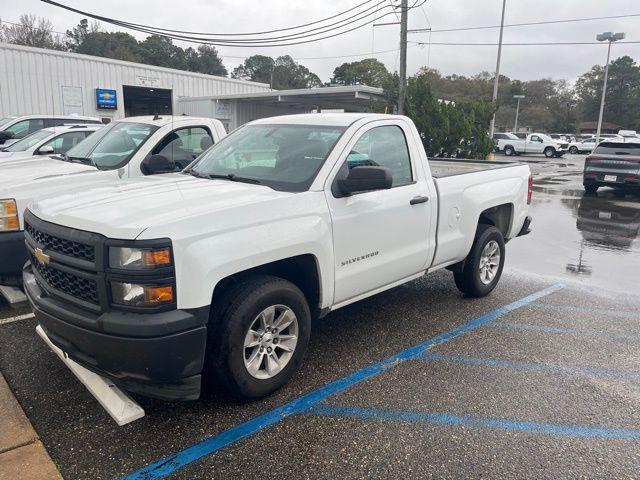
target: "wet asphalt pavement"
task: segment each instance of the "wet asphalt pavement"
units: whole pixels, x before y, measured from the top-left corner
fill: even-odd
[[[240,405],[214,392],[197,402],[172,404],[140,399],[147,417],[119,428],[35,334],[33,318],[0,325],[0,368],[65,479],[107,479],[123,477],[164,459],[160,466],[136,477],[194,479],[259,478],[638,478],[640,469],[640,306],[638,295],[640,197],[601,190],[597,197],[583,197],[580,178],[583,157],[571,156],[557,160],[528,159],[536,176],[533,233],[507,244],[507,267],[498,288],[487,299],[467,300],[457,292],[450,273],[442,271],[340,310],[315,323],[309,353],[299,373],[290,384],[266,400]],[[0,318],[22,313],[0,308]],[[301,406],[301,396],[311,393],[314,400]],[[187,452],[167,458],[205,441]],[[287,409],[269,413],[288,403]]]

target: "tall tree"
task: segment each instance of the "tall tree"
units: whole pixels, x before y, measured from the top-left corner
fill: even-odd
[[[2,25],[1,37],[5,42],[20,45],[58,50],[65,50],[65,45],[54,35],[52,23],[47,18],[39,18],[31,14],[22,14],[19,20],[19,24],[15,25]]]
[[[345,85],[365,85],[377,87],[383,87],[388,84],[391,75],[384,64],[375,58],[370,58],[350,63],[345,63],[335,68],[331,82],[332,84]]]
[[[141,58],[139,51],[138,41],[132,35],[122,32],[108,32],[96,31],[98,32],[87,33],[83,38],[81,42],[73,50],[78,53],[121,60],[136,62],[140,62]]]
[[[232,77],[270,84],[275,89],[292,89],[309,88],[323,86],[320,78],[306,67],[298,63],[289,55],[281,56],[274,59],[270,57],[261,55],[254,55],[246,59],[243,64],[235,68],[232,73]]]
[[[226,77],[228,73],[227,70],[219,56],[217,49],[213,46],[203,44],[203,45],[198,46],[195,58],[195,65],[189,65],[187,69],[197,72],[217,76],[221,76]]]
[[[637,113],[640,109],[640,68],[630,56],[623,56],[610,63],[604,115],[604,120],[621,125],[627,128],[640,129],[640,118]],[[578,101],[580,112],[585,120],[594,121],[598,120],[604,77],[604,68],[596,64],[589,72],[582,75],[576,82],[575,91]]]
[[[269,56],[259,55],[254,55],[245,59],[243,63],[234,69],[231,75],[234,78],[248,80],[257,82],[271,84],[271,77],[275,64],[275,60]]]

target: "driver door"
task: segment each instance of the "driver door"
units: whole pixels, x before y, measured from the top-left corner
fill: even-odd
[[[426,180],[418,180],[423,174],[418,175],[416,162],[420,157],[414,145],[407,142],[410,133],[402,121],[391,125],[386,121],[373,123],[362,129],[348,145],[336,171],[325,189],[333,227],[335,283],[334,304],[346,302],[360,295],[388,285],[424,270],[430,250],[430,221],[432,202],[423,200],[436,193],[430,192]],[[355,193],[349,196],[337,198],[335,191],[337,179],[346,177],[350,169],[361,165],[383,166],[392,170],[393,182],[391,189]],[[422,198],[420,203],[411,204],[412,199]]]

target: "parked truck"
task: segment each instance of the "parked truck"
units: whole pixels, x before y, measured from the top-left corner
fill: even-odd
[[[567,142],[559,141],[553,139],[545,134],[537,133],[527,134],[525,139],[501,139],[497,141],[496,149],[500,152],[502,152],[507,156],[526,154],[544,154],[547,158],[560,157],[568,151],[569,145]]]
[[[451,269],[458,289],[472,298],[489,295],[500,279],[505,260],[505,243],[529,232],[532,178],[527,165],[502,162],[428,160],[414,124],[407,117],[375,114],[309,114],[262,119],[246,124],[222,140],[181,173],[142,177],[65,194],[33,203],[24,217],[30,262],[24,270],[24,286],[37,318],[39,334],[79,376],[90,375],[93,380],[84,382],[104,406],[111,404],[102,392],[131,392],[167,400],[197,399],[204,379],[210,379],[240,398],[253,399],[267,395],[289,381],[305,356],[311,330],[312,319],[440,269]],[[109,387],[95,387],[98,377]]]
[[[61,156],[40,156],[18,160],[0,160],[0,266],[0,292],[10,304],[20,302],[24,297],[18,288],[22,280],[22,268],[27,259],[23,233],[25,228],[23,213],[28,204],[37,199],[50,195],[63,194],[74,187],[106,181],[118,180],[183,169],[208,147],[222,138],[226,133],[220,120],[182,116],[147,116],[143,117],[131,117],[114,122],[91,135]]]

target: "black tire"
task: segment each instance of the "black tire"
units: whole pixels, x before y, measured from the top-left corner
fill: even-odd
[[[593,195],[596,194],[599,188],[600,187],[596,184],[584,184],[585,193],[589,195]]]
[[[510,145],[506,145],[504,149],[504,154],[507,156],[512,156],[516,154],[514,147]]]
[[[575,146],[571,146],[569,149],[569,153],[574,154],[574,155],[579,153],[578,148]]]
[[[472,248],[464,262],[463,268],[454,272],[454,278],[456,286],[461,292],[467,296],[477,298],[483,297],[489,294],[496,286],[499,281],[504,266],[505,256],[505,243],[502,233],[495,227],[491,225],[481,224],[478,227]],[[483,251],[486,245],[494,240],[498,244],[500,253],[500,258],[497,272],[491,281],[486,284],[481,281],[480,276],[480,263]]]
[[[307,349],[311,330],[311,317],[309,307],[304,295],[297,286],[282,278],[266,275],[258,275],[242,280],[228,291],[213,308],[207,348],[206,380],[217,380],[215,384],[224,388],[233,396],[242,400],[252,400],[267,396],[288,382],[299,366]],[[283,305],[292,310],[296,317],[298,326],[297,343],[287,364],[281,371],[270,378],[260,379],[251,375],[245,365],[244,358],[245,354],[244,339],[257,316],[265,309],[274,305]]]
[[[556,150],[552,147],[546,147],[543,152],[545,156],[545,157],[550,158],[554,157],[556,154]]]

